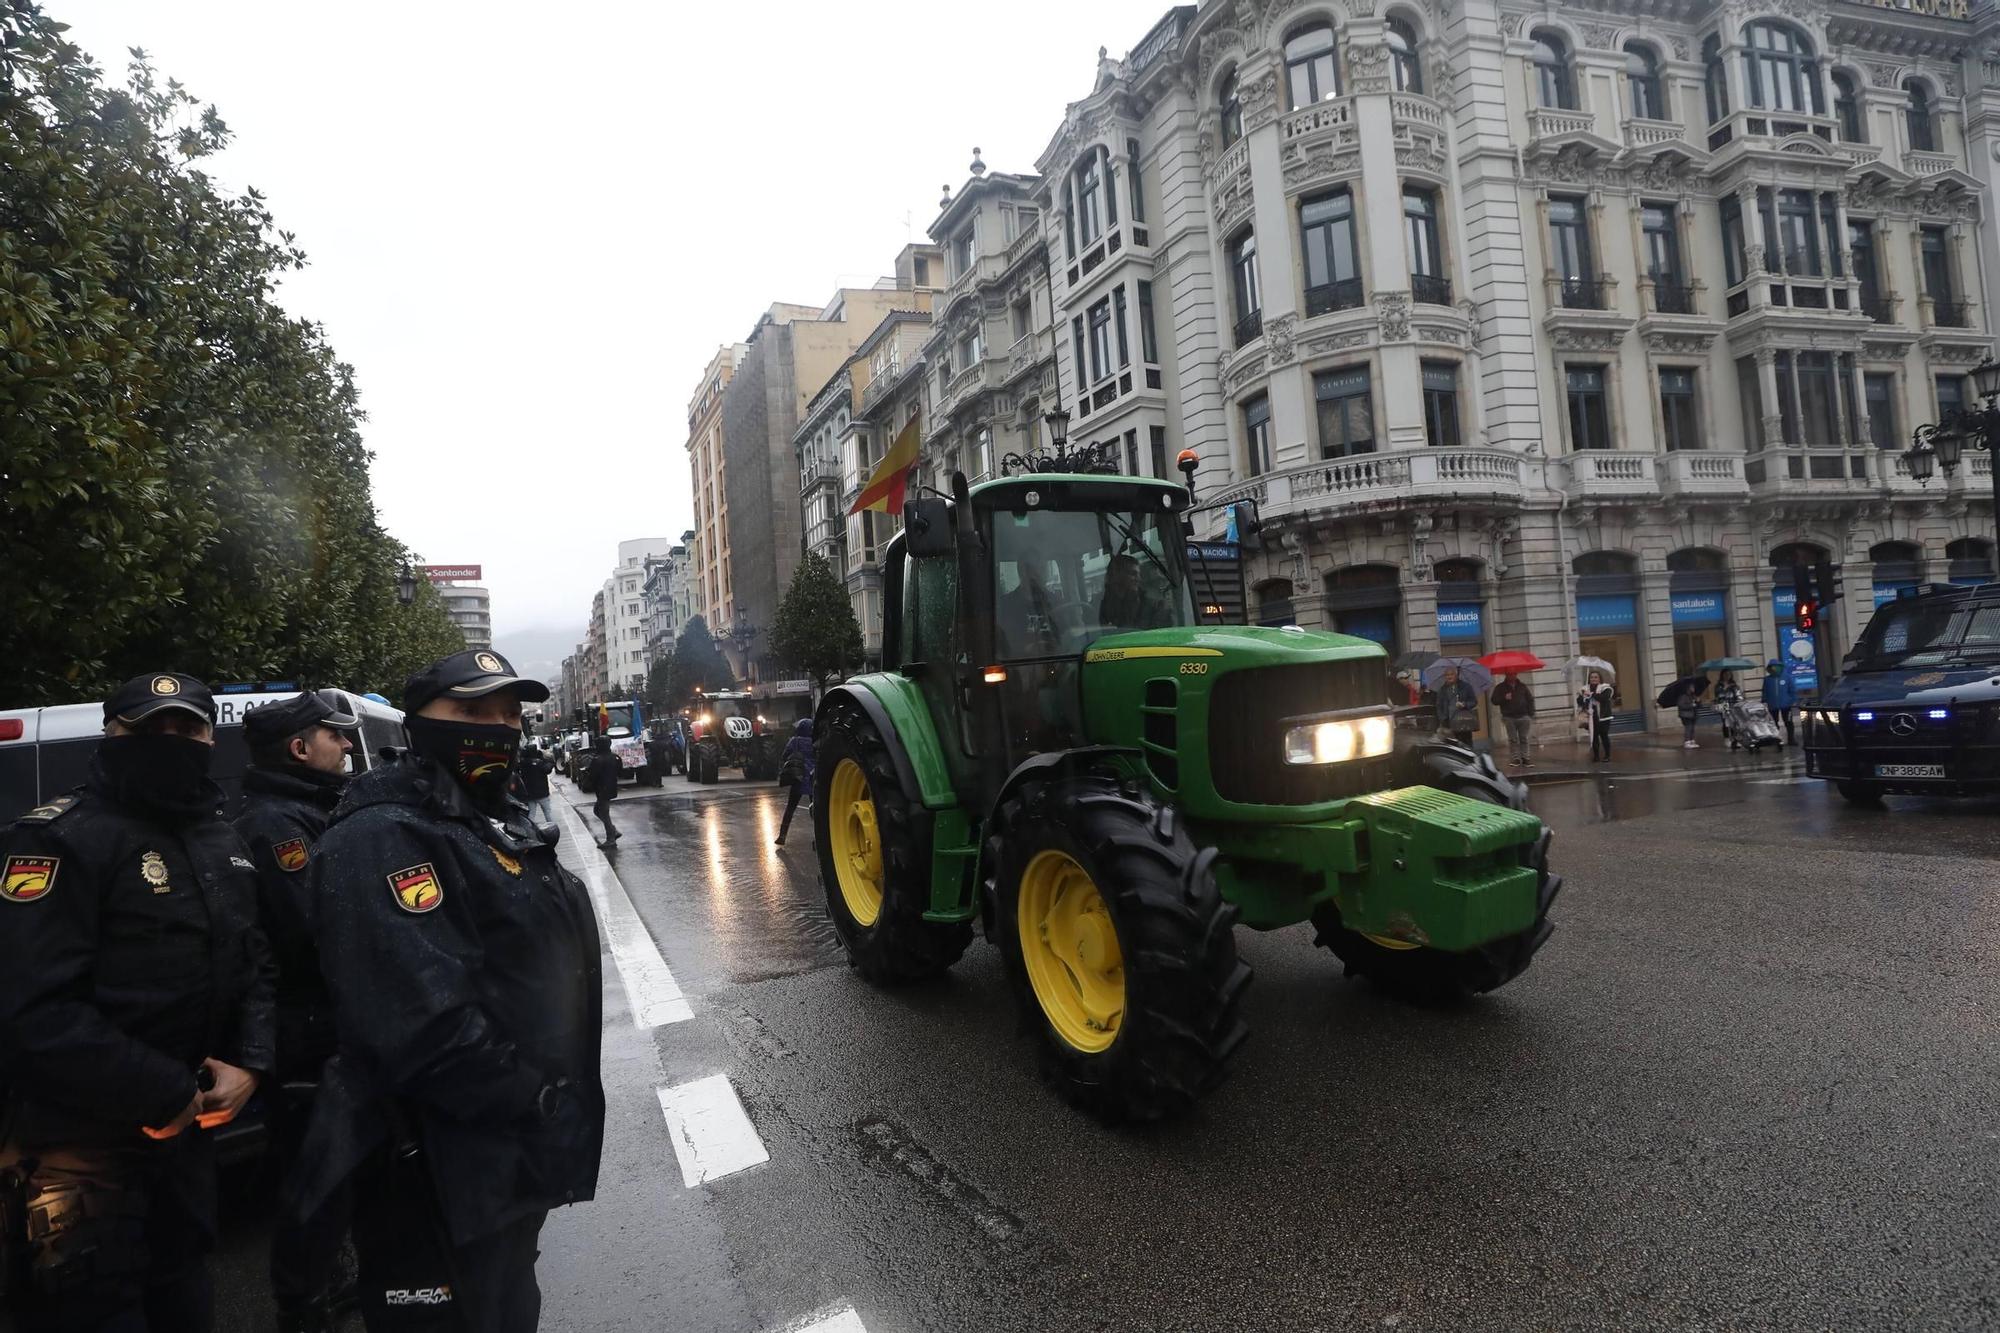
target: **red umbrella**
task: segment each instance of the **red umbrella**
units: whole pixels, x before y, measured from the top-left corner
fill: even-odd
[[[1545,669],[1545,663],[1532,653],[1521,650],[1497,650],[1478,659],[1480,663],[1497,675],[1509,675]]]

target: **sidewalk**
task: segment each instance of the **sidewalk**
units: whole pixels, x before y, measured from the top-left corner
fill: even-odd
[[[1718,729],[1706,726],[1698,731],[1699,750],[1684,750],[1678,725],[1670,732],[1614,734],[1610,762],[1591,762],[1588,743],[1565,735],[1537,739],[1533,752],[1534,766],[1522,770],[1505,766],[1505,741],[1495,748],[1494,757],[1506,774],[1532,784],[1569,781],[1602,776],[1619,777],[1676,772],[1700,773],[1734,770],[1772,774],[1803,763],[1803,750],[1795,745],[1759,751],[1731,750]]]

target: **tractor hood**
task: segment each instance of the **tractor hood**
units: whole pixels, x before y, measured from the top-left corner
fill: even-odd
[[[1247,657],[1272,665],[1355,660],[1387,657],[1381,645],[1364,638],[1304,630],[1297,627],[1268,628],[1264,627],[1206,625],[1131,632],[1102,637],[1092,642],[1083,657],[1088,664],[1155,658],[1209,659]]]

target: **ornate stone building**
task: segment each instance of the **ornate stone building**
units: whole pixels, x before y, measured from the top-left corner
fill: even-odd
[[[1116,442],[1130,470],[1162,475],[1181,446],[1201,452],[1201,500],[1255,499],[1264,521],[1262,550],[1248,556],[1251,618],[1340,629],[1406,648],[1530,648],[1552,664],[1583,652],[1613,660],[1635,721],[1660,685],[1707,656],[1788,657],[1804,683],[1826,680],[1877,602],[1916,582],[1991,578],[1994,526],[1987,455],[1922,488],[1899,457],[1914,427],[1970,399],[1966,372],[1992,348],[1988,309],[2000,278],[1991,214],[2000,107],[1999,19],[1973,19],[1959,0],[1303,0],[1216,0],[1171,10],[1123,61],[1107,58],[1038,161],[1063,387],[1073,440]],[[1833,566],[1844,588],[1814,643],[1791,632],[1792,565]]]

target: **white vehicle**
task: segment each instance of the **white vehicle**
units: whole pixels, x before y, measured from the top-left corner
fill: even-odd
[[[103,728],[103,704],[99,702],[0,711],[0,824],[83,783]],[[298,690],[224,686],[214,692],[217,708],[216,749],[210,774],[223,786],[232,811],[240,795],[241,777],[249,762],[241,728],[244,717],[254,709],[296,697]],[[358,773],[380,765],[387,750],[402,749],[408,744],[399,709],[347,691],[331,690],[360,721],[360,733],[349,761],[350,770]]]

